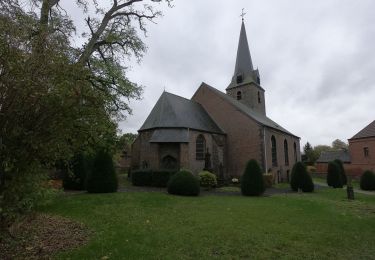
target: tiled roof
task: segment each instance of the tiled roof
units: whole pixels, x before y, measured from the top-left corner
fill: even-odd
[[[196,102],[167,92],[163,92],[156,104],[142,126],[139,131],[151,129],[164,128],[189,128],[214,133],[218,133],[223,134],[223,132],[217,125],[200,104]]]
[[[327,163],[334,160],[338,159],[345,163],[347,163],[351,162],[350,156],[348,151],[344,150],[340,150],[338,151],[323,151],[317,161],[319,163]]]
[[[348,140],[352,139],[355,139],[371,137],[375,137],[375,119],[374,121],[364,128],[351,138]]]

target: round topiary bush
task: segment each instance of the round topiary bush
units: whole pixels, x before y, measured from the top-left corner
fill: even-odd
[[[360,188],[363,190],[369,190],[367,191],[375,190],[375,176],[374,172],[368,170],[363,173],[360,180]]]
[[[304,192],[313,192],[314,190],[314,185],[311,177],[307,171],[306,166],[301,162],[297,162],[293,167],[292,169],[291,180],[290,184],[293,191],[298,191],[298,189],[300,189]]]
[[[86,184],[86,188],[88,192],[93,193],[103,193],[116,192],[118,187],[118,182],[117,177],[113,163],[112,156],[108,152],[101,150],[96,155],[94,159],[91,172],[88,176]]]
[[[337,159],[333,161],[338,165],[340,172],[340,174],[342,182],[343,185],[347,185],[347,178],[343,164],[343,162],[341,160]]]
[[[336,162],[332,161],[328,163],[327,180],[328,187],[329,186],[335,188],[342,188],[343,186],[340,170],[339,166]]]
[[[181,170],[172,176],[169,181],[167,186],[168,192],[168,193],[177,195],[190,196],[198,196],[200,192],[199,180],[189,171],[187,170]]]
[[[215,188],[217,185],[217,180],[216,175],[208,171],[203,171],[198,174],[198,175],[200,183],[200,186],[204,187],[208,189]]]
[[[265,186],[262,171],[257,161],[253,159],[247,163],[243,176],[242,174],[241,183],[241,191],[242,195],[249,196],[258,196],[262,194],[265,190]]]

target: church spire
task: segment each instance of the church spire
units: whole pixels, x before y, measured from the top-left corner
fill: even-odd
[[[236,75],[253,71],[253,66],[249,48],[244,22],[242,19],[242,22],[239,40],[237,52],[236,63],[235,67],[234,76],[236,76]]]

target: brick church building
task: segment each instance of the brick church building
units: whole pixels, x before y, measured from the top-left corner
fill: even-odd
[[[266,116],[265,91],[261,85],[260,76],[258,69],[254,69],[248,44],[244,22],[242,21],[234,73],[225,93],[205,83],[201,84],[191,99],[187,99],[167,92],[162,94],[144,123],[139,130],[139,134],[132,147],[132,168],[172,169],[187,168],[197,173],[205,167],[205,163],[210,162],[209,168],[220,178],[228,179],[241,176],[249,159],[257,159],[264,172],[273,172],[276,182],[289,181],[292,165],[300,159],[300,139]]]

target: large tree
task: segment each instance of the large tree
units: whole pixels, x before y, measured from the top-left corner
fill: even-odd
[[[14,214],[31,209],[38,198],[30,199],[31,194],[40,194],[42,186],[38,174],[52,165],[58,160],[67,160],[78,150],[86,150],[95,146],[107,145],[115,138],[116,120],[131,112],[127,100],[134,98],[140,98],[142,87],[126,78],[127,66],[123,62],[134,56],[138,61],[147,49],[138,34],[139,31],[146,32],[146,21],[152,21],[162,14],[154,8],[157,0],[112,0],[107,10],[95,1],[77,0],[76,4],[83,9],[88,30],[85,44],[80,47],[74,47],[71,42],[75,30],[74,25],[66,11],[61,8],[59,0],[31,0],[27,2],[15,0],[0,0],[0,218],[10,217]],[[91,17],[89,11],[90,7],[95,8],[95,17]],[[170,5],[170,0],[163,1]]]

